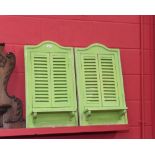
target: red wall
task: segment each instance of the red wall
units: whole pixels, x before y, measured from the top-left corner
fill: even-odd
[[[121,54],[122,66],[126,99],[127,105],[128,107],[129,131],[113,133],[99,133],[67,135],[49,136],[55,138],[153,138],[153,119],[153,100],[152,96],[153,92],[152,86],[153,82],[152,62],[153,48],[153,16],[0,16],[0,42],[6,42],[6,51],[12,51],[16,54],[17,62],[16,67],[9,82],[9,93],[22,99],[25,108],[25,90],[24,67],[24,45],[29,44],[37,44],[45,40],[52,40],[64,46],[78,46],[85,47],[93,43],[98,42],[110,47],[120,48]]]

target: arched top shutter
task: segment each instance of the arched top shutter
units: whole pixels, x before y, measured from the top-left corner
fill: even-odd
[[[121,67],[119,51],[118,49],[110,49],[100,44],[94,44],[86,48],[76,48],[75,52],[76,60],[76,67],[77,81],[79,101],[80,117],[80,121],[81,125],[88,125],[109,124],[122,124],[127,123],[126,108],[125,98],[124,93],[123,81]]]
[[[74,60],[73,52],[72,48],[68,47],[63,47],[55,43],[47,41],[35,46],[25,46],[25,55],[26,77],[26,90],[27,122],[27,127],[36,127],[59,126],[73,126],[77,125],[77,104],[75,84]]]

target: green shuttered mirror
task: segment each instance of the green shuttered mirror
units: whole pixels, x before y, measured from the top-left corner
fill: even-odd
[[[50,41],[47,41],[42,43],[37,46],[25,46],[25,55],[26,77],[26,123],[27,127],[37,127],[60,126],[74,126],[78,125],[77,116],[77,105],[75,83],[74,62],[73,49],[71,48],[62,47]]]
[[[127,124],[127,119],[126,106],[124,94],[123,81],[120,60],[120,54],[118,49],[110,49],[100,44],[94,44],[86,48],[76,48],[75,51],[76,62],[77,82],[79,102],[80,125],[100,125],[107,124],[105,125],[116,124]]]
[[[81,48],[63,47],[51,41],[47,41],[35,46],[29,45],[25,46],[25,56],[26,78],[26,123],[27,127],[72,126],[98,125],[123,124],[127,124],[127,120],[126,105],[125,101],[123,83],[119,50],[117,49],[110,49],[100,44],[94,44],[86,48]]]

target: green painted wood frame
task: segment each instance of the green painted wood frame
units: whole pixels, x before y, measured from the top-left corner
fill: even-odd
[[[87,125],[120,124],[128,124],[127,117],[127,109],[125,101],[122,72],[121,67],[120,54],[119,49],[111,49],[101,44],[96,43],[86,48],[75,48],[76,70],[77,79],[78,101],[79,113],[80,121],[80,125],[84,126]]]
[[[51,127],[60,126],[78,126],[77,115],[77,104],[75,82],[74,63],[73,48],[69,47],[63,47],[53,42],[49,41],[46,41],[36,46],[30,46],[32,45],[25,46],[25,66],[26,70],[25,74],[26,82],[26,127],[44,127],[53,126]]]
[[[119,49],[110,49],[101,44],[93,44],[86,48],[81,48],[63,47],[51,41],[45,41],[36,46],[32,45],[25,46],[25,65],[26,71],[25,75],[26,79],[26,126],[28,127],[71,126],[82,126],[95,125],[126,124],[128,123],[127,116],[127,109],[125,101],[123,82]],[[66,84],[67,87],[62,87]]]

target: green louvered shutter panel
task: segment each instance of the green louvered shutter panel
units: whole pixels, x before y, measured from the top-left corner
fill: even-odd
[[[118,85],[117,70],[118,64],[116,67],[116,63],[114,55],[110,55],[111,54],[107,55],[98,55],[99,61],[98,59],[100,70],[101,87],[102,97],[102,102],[103,106],[107,106],[107,107],[111,106],[114,107],[119,106],[120,102],[119,101],[119,89]]]
[[[32,75],[32,88],[33,98],[32,96],[33,107],[38,107],[36,108],[43,107],[50,107],[51,105],[51,93],[50,82],[51,84],[50,75],[50,68],[49,53],[44,53],[39,52],[35,53],[32,53],[31,55],[32,65],[31,63]]]
[[[26,127],[45,127],[74,126],[78,126],[77,109],[77,103],[76,94],[75,81],[74,62],[73,49],[69,47],[63,47],[57,44],[50,41],[46,41],[36,46],[25,46],[25,56],[26,78]]]
[[[56,52],[58,53],[51,53],[51,75],[52,83],[51,81],[52,97],[52,103],[54,107],[70,107],[77,101],[74,101],[75,95],[74,96],[75,90],[75,88],[72,83],[74,77],[73,73],[74,75],[73,69],[74,71],[73,64],[73,60],[74,58],[71,52],[60,53]]]
[[[89,106],[101,106],[101,97],[100,86],[99,76],[98,71],[99,73],[97,58],[97,56],[92,54],[87,55],[87,54],[81,56],[81,76],[83,85],[82,89],[83,93],[83,98],[82,96],[83,101],[82,102]]]
[[[119,53],[118,49],[109,49],[102,45],[98,44],[93,45],[86,48],[75,48],[76,68],[77,81],[78,97],[79,97],[78,102],[79,107],[80,125],[87,125],[120,124],[126,124],[127,122],[126,106],[124,94],[123,82],[121,68]]]

